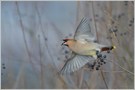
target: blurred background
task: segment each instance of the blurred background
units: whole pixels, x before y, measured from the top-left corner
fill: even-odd
[[[16,88],[21,89],[43,89],[41,88],[50,89],[104,89],[108,88],[113,89],[134,89],[134,1],[71,1],[26,1],[2,1],[1,4],[1,58],[1,89],[12,89]],[[117,48],[109,53],[106,53],[108,62],[101,67],[100,70],[91,70],[85,66],[79,70],[74,73],[66,75],[58,75],[58,73],[63,66],[65,62],[63,62],[69,58],[70,53],[69,49],[61,46],[62,39],[67,38],[73,38],[76,28],[80,22],[83,17],[89,18],[91,30],[96,38],[98,43],[108,45],[115,45]]]

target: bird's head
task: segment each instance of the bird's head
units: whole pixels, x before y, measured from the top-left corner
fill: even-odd
[[[72,44],[75,40],[73,39],[63,39],[64,42],[60,45],[63,45],[68,46]]]

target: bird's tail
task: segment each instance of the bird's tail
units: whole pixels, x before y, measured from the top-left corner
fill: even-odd
[[[112,50],[116,48],[116,46],[112,46],[108,47],[103,47],[102,46],[101,51],[105,51]]]

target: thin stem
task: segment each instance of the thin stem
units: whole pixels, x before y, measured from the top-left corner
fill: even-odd
[[[97,40],[98,42],[98,37],[97,26],[95,18],[95,13],[93,3],[92,1],[92,9],[94,22],[96,32]]]
[[[126,69],[117,63],[116,63],[111,60],[106,60],[111,62],[118,66],[125,71],[133,75],[134,75],[134,73]]]
[[[41,88],[44,88],[44,75],[43,66],[42,62],[43,64],[42,59],[42,54],[41,56],[42,52],[41,54],[42,49],[41,51],[40,39],[40,35],[38,36],[39,40],[39,48],[40,52],[39,50],[40,58],[40,62],[41,74]]]
[[[17,13],[19,17],[19,23],[20,23],[20,26],[22,31],[22,34],[23,34],[23,39],[24,39],[25,47],[26,47],[26,50],[28,54],[27,54],[29,59],[29,61],[32,65],[33,68],[32,69],[35,71],[36,69],[34,69],[35,68],[32,61],[32,63],[31,55],[28,48],[28,45],[27,45],[26,37],[24,32],[24,27],[23,27],[22,18],[21,18],[21,14],[20,14],[19,7],[17,2],[15,2],[16,8],[17,9]],[[26,64],[23,62],[22,66],[21,67],[20,71],[19,71],[17,78],[16,78],[15,84],[14,84],[14,88],[17,88],[20,79],[22,75],[23,74],[24,66]],[[27,61],[24,61],[28,63]],[[36,72],[35,73],[36,73]]]
[[[102,69],[100,70],[101,74],[101,75],[105,84],[105,85],[108,90],[108,86],[107,83],[103,74]]]
[[[46,42],[46,39],[43,27],[40,14],[37,6],[35,7],[36,9],[39,20],[39,24],[41,25],[41,31],[44,39]],[[55,67],[57,68],[54,60],[52,57],[51,52],[49,50],[47,43],[45,43],[45,45],[47,49],[46,50],[50,56],[51,59]]]
[[[84,80],[84,82],[88,88],[89,90],[90,88],[86,80]]]
[[[79,87],[80,89],[82,86],[83,78],[84,74],[84,70],[82,70],[80,78]]]
[[[24,29],[21,16],[19,9],[18,3],[16,2],[17,11],[19,18],[20,23],[22,30],[24,41],[27,53],[28,53],[29,60],[32,65],[33,68],[35,68],[33,64],[31,57],[31,56],[27,43]],[[36,69],[33,70],[35,71]]]

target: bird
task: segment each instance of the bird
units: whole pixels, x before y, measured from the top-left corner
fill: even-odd
[[[77,29],[76,30],[73,38],[69,38],[63,39],[63,43],[61,45],[67,46],[72,52],[71,56],[70,57],[66,62],[60,71],[61,74],[74,72],[78,70],[83,67],[83,66],[89,62],[98,58],[99,53],[104,52],[102,51],[107,51],[115,49],[116,47],[112,45],[113,46],[98,44],[100,43],[94,42],[96,41],[94,35],[92,34],[88,18],[83,18],[77,27]]]

